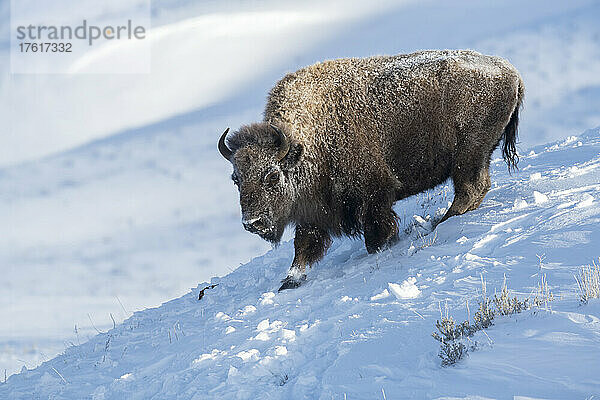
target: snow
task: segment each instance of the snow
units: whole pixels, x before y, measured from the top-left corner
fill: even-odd
[[[109,137],[117,133],[186,115],[240,96],[240,92],[252,88],[264,91],[283,73],[324,58],[403,52],[428,48],[471,48],[508,57],[521,71],[527,83],[526,113],[523,117],[523,126],[530,134],[522,139],[530,145],[573,134],[600,124],[599,85],[600,50],[598,45],[597,4],[590,0],[579,0],[567,2],[535,0],[524,5],[516,0],[474,7],[466,0],[450,3],[435,1],[419,4],[413,1],[378,2],[376,6],[359,1],[296,1],[283,4],[269,0],[246,3],[235,2],[152,2],[152,27],[147,34],[152,50],[151,73],[125,76],[111,75],[101,76],[37,75],[35,81],[26,76],[8,75],[8,54],[0,55],[0,120],[9,121],[10,133],[0,137],[0,165],[7,165],[34,159],[66,150],[93,140]],[[118,59],[122,62],[136,58],[135,48],[124,53],[99,49],[96,53],[74,65],[74,69]],[[0,18],[8,20],[9,7],[0,8]],[[67,119],[55,117],[73,109]],[[186,62],[173,62],[183,54]]]
[[[270,320],[266,319],[262,321],[257,325],[257,330],[262,331],[268,329],[269,325],[269,321]]]
[[[540,180],[542,177],[541,173],[537,172],[539,173],[535,173],[530,175],[530,179],[531,181]]]
[[[198,358],[194,360],[193,359],[193,364],[198,364],[206,360],[208,360],[215,359],[218,355],[223,354],[227,354],[216,349],[213,349],[211,353],[207,353],[203,354]],[[119,379],[126,379],[126,377],[129,377],[133,375],[131,374],[125,374]]]
[[[534,191],[533,194],[535,204],[543,204],[547,202],[548,200],[548,196],[544,194],[537,191]]]
[[[519,210],[527,207],[528,205],[527,201],[521,198],[516,198],[513,205],[513,210]]]
[[[415,285],[416,281],[416,277],[409,277],[400,284],[392,283],[388,283],[389,288],[391,293],[399,300],[408,299],[412,299],[418,297],[421,292],[417,286]]]
[[[312,1],[295,2],[294,7],[282,6],[271,0],[256,2],[254,8],[223,6],[219,9],[210,9],[210,5],[196,7],[196,16],[188,16],[172,21],[161,18],[160,14],[182,7],[162,1],[155,6],[161,13],[155,12],[145,40],[120,45],[100,46],[76,60],[70,68],[71,72],[86,72],[91,75],[53,74],[37,74],[34,82],[28,75],[9,75],[8,53],[0,56],[0,91],[4,93],[0,98],[0,120],[9,122],[10,134],[0,137],[0,165],[35,159],[140,126],[146,126],[183,114],[202,109],[234,97],[240,88],[251,84],[269,72],[280,67],[281,61],[300,56],[317,43],[334,35],[339,26],[387,10],[390,1],[382,1],[376,8],[355,0],[343,7],[341,1],[321,2]],[[122,64],[135,63],[147,45],[151,48],[150,74],[93,74],[105,64],[117,61]],[[93,18],[92,12],[111,12],[108,6],[85,8],[85,18]],[[62,115],[67,110],[77,110],[67,114],[69,118],[56,118],[57,113]],[[80,13],[72,17],[81,20]]]
[[[266,305],[273,304],[274,302],[275,293],[271,292],[266,292],[268,293],[263,293],[261,297],[261,302],[260,300],[261,305]]]
[[[580,266],[589,264],[598,256],[600,207],[594,200],[600,191],[600,167],[579,175],[564,173],[574,166],[600,165],[600,128],[580,135],[581,146],[560,142],[535,148],[536,157],[521,160],[531,173],[545,172],[535,181],[508,174],[504,164],[491,167],[494,186],[479,209],[437,225],[437,240],[411,253],[408,248],[422,237],[421,227],[407,219],[402,239],[388,250],[368,256],[361,240],[336,239],[326,257],[309,271],[307,282],[298,289],[274,292],[294,255],[291,240],[243,265],[224,277],[210,279],[211,284],[219,284],[198,301],[198,293],[210,283],[204,282],[185,295],[155,308],[139,311],[119,325],[79,345],[70,346],[60,355],[36,368],[13,375],[0,388],[1,398],[121,398],[204,398],[235,399],[342,398],[366,399],[379,398],[383,390],[389,398],[589,398],[600,391],[596,365],[600,357],[600,300],[593,300],[584,305],[579,302],[574,276]],[[497,316],[493,326],[473,337],[478,347],[456,365],[443,368],[437,355],[439,344],[430,336],[443,309],[458,321],[469,318],[481,297],[481,278],[486,280],[488,294],[500,289],[505,276],[511,296],[526,298],[536,289],[544,275],[554,298],[549,304],[511,316]],[[419,215],[425,221],[447,204],[440,188],[396,204],[398,214]],[[534,187],[550,194],[542,206],[514,207],[515,198],[530,197]]]
[[[275,354],[279,356],[283,356],[287,355],[287,348],[284,346],[276,346],[275,349]]]
[[[133,379],[133,374],[129,373],[127,373],[123,375],[118,379],[123,380]]]
[[[382,292],[370,297],[371,302],[372,301],[376,301],[384,299],[390,296],[390,292],[386,289],[385,288]]]
[[[259,356],[260,352],[256,349],[249,349],[251,350],[239,352],[236,356],[240,358],[245,362],[252,360],[255,361],[259,359]]]
[[[252,305],[247,305],[238,313],[242,316],[250,314],[256,312],[256,307]]]
[[[228,326],[225,331],[225,334],[229,334],[234,332],[237,330],[232,326]]]
[[[594,201],[594,196],[588,193],[586,193],[582,196],[582,200],[578,202],[576,208],[581,208],[588,207],[592,205]]]
[[[556,287],[570,287],[574,268],[597,258],[598,158],[597,133],[580,134],[584,129],[600,125],[598,4],[591,1],[508,1],[497,4],[468,2],[387,2],[379,8],[363,2],[234,2],[153,1],[154,55],[158,54],[150,76],[8,76],[5,48],[0,46],[0,117],[7,131],[0,138],[0,262],[4,266],[0,294],[0,320],[9,322],[0,325],[0,370],[10,376],[26,368],[17,382],[42,363],[66,351],[67,363],[83,362],[81,376],[53,359],[40,378],[42,399],[55,388],[71,393],[71,397],[123,398],[136,380],[142,398],[180,388],[186,378],[165,377],[163,389],[143,384],[148,376],[185,371],[197,359],[218,349],[215,359],[202,360],[202,389],[229,376],[242,397],[250,390],[240,386],[252,374],[237,363],[226,370],[213,365],[255,347],[262,362],[271,364],[265,379],[285,380],[289,397],[330,398],[323,392],[355,394],[354,398],[380,398],[382,389],[367,385],[363,392],[343,376],[393,383],[396,389],[385,386],[386,395],[428,397],[447,395],[441,387],[452,380],[436,369],[435,344],[429,338],[441,300],[465,319],[464,298],[475,294],[479,272],[487,275],[491,287],[499,287],[499,270],[511,269],[509,286],[526,295],[538,283],[526,277],[538,272],[536,254],[547,254],[544,268]],[[435,190],[401,202],[396,208],[408,237],[388,252],[368,257],[361,242],[337,240],[327,258],[309,272],[312,295],[274,293],[293,256],[289,242],[260,258],[271,246],[241,229],[237,193],[229,180],[230,166],[215,152],[215,139],[226,128],[260,119],[266,91],[285,73],[326,58],[407,52],[425,48],[470,48],[507,57],[522,72],[528,88],[520,126],[521,171],[509,176],[496,153],[492,189],[479,210],[439,226],[437,237],[430,233],[432,221],[450,205],[452,189]],[[136,313],[182,295],[215,275],[231,284],[207,290],[199,309],[194,301],[205,283],[170,306]],[[387,283],[401,285],[410,278],[417,278],[419,297],[398,300]],[[281,323],[267,329],[268,340],[255,340],[257,323],[267,319]],[[505,398],[501,389],[464,381],[472,393],[491,393]],[[564,308],[584,319],[598,314],[594,304],[585,308]],[[317,356],[341,366],[339,374],[308,358]],[[417,382],[429,381],[428,374],[441,379],[428,394]],[[572,327],[557,316],[544,332]],[[31,390],[9,378],[10,394]],[[411,326],[403,335],[391,332],[388,325]],[[0,19],[8,21],[8,2],[0,2]],[[379,360],[372,349],[394,349]],[[546,376],[562,382],[560,367]],[[89,362],[98,366],[100,379],[89,371]],[[547,197],[546,203],[536,203],[534,191]],[[3,38],[8,38],[8,23],[0,25]],[[285,346],[287,354],[277,358],[277,346]],[[108,343],[107,358],[95,358]],[[302,344],[316,347],[299,356]],[[561,397],[539,389],[540,397]],[[515,333],[495,326],[499,335]],[[243,264],[239,275],[225,276]],[[487,353],[473,354],[466,364]],[[347,350],[353,342],[365,348]],[[64,389],[63,375],[72,389]],[[88,381],[97,386],[82,390]],[[326,342],[327,334],[340,340]],[[413,372],[408,362],[421,366]],[[527,149],[551,140],[556,142]]]
[[[462,236],[455,241],[460,244],[464,244],[468,242],[469,239],[467,237],[463,236]]]

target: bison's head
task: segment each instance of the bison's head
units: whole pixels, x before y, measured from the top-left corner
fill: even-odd
[[[279,242],[286,226],[289,222],[290,214],[296,198],[297,189],[290,171],[299,164],[303,153],[303,145],[292,140],[283,132],[281,127],[266,123],[257,123],[242,127],[228,138],[226,143],[227,129],[221,136],[218,147],[221,154],[233,164],[232,180],[238,188],[244,228],[249,231],[257,234],[264,239],[274,243]]]

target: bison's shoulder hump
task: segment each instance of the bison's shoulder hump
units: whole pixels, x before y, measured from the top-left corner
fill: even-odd
[[[496,74],[511,71],[516,71],[512,65],[502,58],[493,56],[489,56],[470,50],[430,50],[426,51],[421,51],[409,54],[390,57],[382,61],[386,64],[385,70],[388,72],[392,71],[404,74],[446,71],[450,72],[471,71],[476,70],[485,73],[491,73]]]

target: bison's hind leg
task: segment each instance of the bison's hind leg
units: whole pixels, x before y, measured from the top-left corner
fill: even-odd
[[[458,172],[453,176],[453,180],[455,192],[453,203],[439,223],[443,222],[452,216],[464,214],[465,212],[477,209],[482,202],[485,196],[491,187],[491,183],[488,166],[484,166],[474,170],[464,169]]]
[[[485,168],[480,170],[478,178],[474,185],[475,189],[478,193],[475,200],[467,210],[468,211],[472,211],[478,208],[482,202],[485,196],[491,187],[491,180],[489,174],[489,168]]]
[[[374,253],[394,243],[398,240],[399,229],[398,228],[397,217],[392,207],[395,196],[395,192],[383,193],[379,192],[372,195],[370,201],[367,205],[365,214],[363,220],[363,226],[365,245],[368,253]]]

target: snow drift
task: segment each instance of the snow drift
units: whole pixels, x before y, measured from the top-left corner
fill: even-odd
[[[259,119],[267,91],[285,73],[321,60],[341,57],[392,54],[430,48],[470,48],[508,58],[522,73],[528,89],[521,127],[523,147],[574,134],[600,124],[600,25],[596,22],[600,4],[592,0],[544,0],[491,2],[391,1],[376,7],[359,2],[275,2],[271,0],[244,2],[153,1],[153,27],[157,28],[155,55],[164,54],[166,59],[156,59],[151,76],[119,77],[16,75],[8,74],[9,2],[0,2],[0,57],[0,119],[5,120],[0,165],[33,160],[0,168],[0,263],[3,267],[0,319],[9,322],[0,325],[0,372],[17,373],[24,364],[29,370],[75,344],[83,343],[96,334],[96,328],[104,332],[131,315],[130,311],[154,306],[187,292],[190,286],[216,275],[221,276],[269,248],[267,243],[242,231],[235,188],[228,179],[230,171],[215,149],[215,140],[224,129]],[[575,158],[557,160],[534,173],[524,169],[512,179],[532,180],[522,192],[501,199],[517,215],[556,204],[544,184],[556,177],[547,171],[579,161]],[[591,227],[581,232],[574,226],[571,232],[548,230],[536,245],[540,254],[560,245],[572,251],[573,243],[592,243]],[[389,284],[401,285],[413,277],[420,294],[410,301],[420,301],[427,295],[417,275],[407,274],[382,283],[368,298],[388,295],[387,301],[397,299]],[[412,245],[405,243],[407,256],[433,241],[441,245],[442,233],[427,236],[429,220],[415,218],[423,237],[411,230]],[[414,199],[397,206],[404,222],[424,213]],[[598,196],[588,190],[589,197],[577,199],[577,213],[595,208]],[[249,52],[258,56],[243,63],[223,64],[220,57],[236,58]],[[477,239],[479,252],[494,244],[496,232]],[[576,262],[589,263],[596,254],[585,253]],[[102,138],[73,150],[62,151],[94,138]],[[264,25],[271,24],[276,35],[264,34]],[[451,193],[437,195],[429,197],[451,200]],[[527,263],[537,264],[536,255],[528,254]],[[171,63],[168,57],[176,57],[187,62]],[[474,239],[460,234],[459,243]],[[223,23],[226,31],[209,29]],[[199,71],[210,80],[199,79]],[[59,150],[52,156],[35,158]],[[472,215],[463,220],[475,223]]]
[[[154,309],[137,312],[124,322],[30,371],[25,369],[0,386],[0,397],[15,399],[46,398],[142,399],[155,398],[207,399],[254,399],[258,398],[359,399],[391,398],[492,397],[583,398],[600,393],[597,368],[600,357],[600,301],[579,304],[574,273],[597,257],[600,240],[600,128],[583,135],[533,149],[520,161],[520,172],[509,176],[501,159],[492,162],[493,187],[478,210],[450,219],[431,232],[431,219],[444,211],[453,195],[447,185],[398,203],[395,207],[406,228],[401,242],[381,253],[368,256],[361,240],[337,239],[323,261],[310,271],[307,283],[296,290],[274,293],[294,254],[290,241],[242,266],[223,278],[214,278],[200,301],[197,294],[209,284],[203,283],[186,295]],[[508,317],[499,317],[479,340],[479,349],[453,367],[443,368],[437,355],[438,343],[430,337],[442,308],[460,320],[467,318],[466,302],[477,303],[482,275],[490,290],[500,289],[505,275],[512,294],[526,298],[545,276],[555,299],[547,309],[539,309]]]

